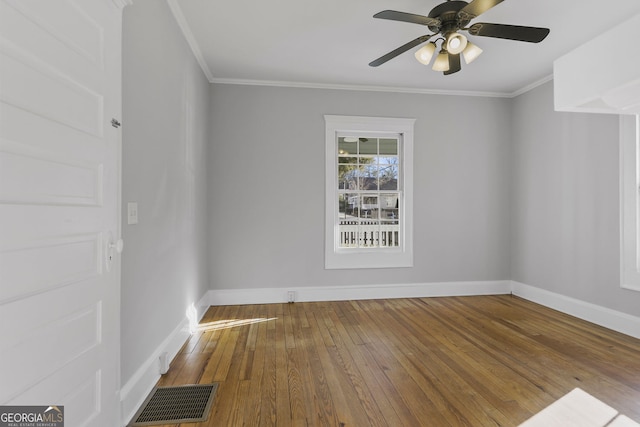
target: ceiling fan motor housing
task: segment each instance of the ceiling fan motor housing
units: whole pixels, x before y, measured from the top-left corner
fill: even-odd
[[[469,4],[465,1],[453,0],[438,5],[431,10],[428,16],[430,18],[438,18],[441,22],[440,26],[429,26],[430,30],[436,33],[447,34],[445,33],[453,32],[465,27],[473,17],[471,16],[463,16],[464,14],[459,14],[459,11]]]

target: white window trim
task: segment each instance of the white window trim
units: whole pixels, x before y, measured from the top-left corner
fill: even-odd
[[[640,291],[640,175],[640,116],[630,115],[621,115],[620,120],[620,233],[621,248],[620,253],[620,268],[621,288]]]
[[[326,191],[325,212],[325,269],[391,268],[408,267],[413,267],[413,151],[414,127],[415,119],[401,118],[389,118],[325,115],[326,157],[326,172],[325,187]],[[393,133],[402,135],[401,153],[402,165],[400,178],[403,184],[402,210],[404,216],[401,228],[400,248],[352,249],[347,250],[338,248],[337,203],[336,191],[338,187],[337,176],[337,135],[344,132],[363,133]]]

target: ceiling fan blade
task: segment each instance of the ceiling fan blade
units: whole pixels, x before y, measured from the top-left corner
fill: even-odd
[[[548,28],[544,28],[512,25],[485,23],[476,23],[469,28],[468,30],[471,35],[507,39],[533,43],[537,43],[540,42],[546,38],[550,31]]]
[[[378,13],[373,16],[375,18],[391,20],[412,23],[428,26],[440,26],[441,22],[439,19],[426,17],[426,16],[391,10],[386,10]]]
[[[473,19],[483,13],[487,11],[500,3],[505,0],[473,0],[467,5],[458,12],[458,16],[463,19],[469,20]]]
[[[449,70],[443,72],[444,75],[449,75],[457,72],[461,70],[461,65],[460,54],[454,54],[448,53],[449,66]]]
[[[399,55],[420,44],[425,42],[430,39],[434,35],[424,35],[413,40],[384,55],[377,59],[369,63],[369,66],[376,67],[383,64]]]

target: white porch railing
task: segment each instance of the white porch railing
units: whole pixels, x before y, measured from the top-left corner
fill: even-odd
[[[339,227],[340,241],[340,247],[348,248],[351,247],[399,247],[399,224],[389,224],[373,222],[340,221]]]

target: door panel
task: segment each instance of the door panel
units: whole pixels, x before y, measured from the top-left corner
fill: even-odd
[[[65,405],[66,426],[114,426],[119,424],[119,310],[120,260],[116,253],[107,267],[110,236],[120,236],[119,205],[120,130],[111,126],[111,119],[120,117],[120,70],[121,10],[110,0],[0,0],[0,401],[0,405]]]

